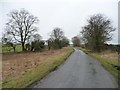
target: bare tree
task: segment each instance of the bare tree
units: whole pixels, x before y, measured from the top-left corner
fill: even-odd
[[[54,40],[53,38],[49,38],[47,41],[48,46],[48,50],[51,50],[49,49],[53,48]]]
[[[81,32],[83,36],[84,41],[85,41],[88,48],[94,50],[94,51],[98,51],[99,52],[104,45],[106,41],[108,41],[112,39],[112,34],[109,34],[116,29],[111,25],[111,22],[108,18],[101,14],[97,14],[92,16],[86,21],[89,23],[82,28],[82,32]]]
[[[80,38],[77,36],[73,37],[72,40],[73,46],[81,47],[80,46]]]
[[[68,38],[64,36],[61,42],[62,43],[62,47],[65,47],[69,45],[69,39]]]
[[[55,48],[62,48],[62,44],[61,46],[62,43],[61,42],[64,37],[64,35],[63,31],[59,28],[58,27],[56,28],[52,31],[51,37],[54,41],[54,45],[53,43],[54,47]]]
[[[57,28],[59,27],[55,28],[52,32],[51,37],[54,39],[60,40],[63,39],[64,35],[63,30],[62,32],[61,28]]]
[[[35,17],[27,11],[25,9],[21,9],[20,11],[15,10],[9,13],[11,14],[7,15],[9,16],[9,20],[6,24],[6,26],[7,34],[11,35],[14,39],[16,41],[21,43],[22,45],[22,49],[24,52],[25,48],[25,44],[26,40],[27,40],[31,37],[32,33],[33,35],[36,30],[37,32],[37,27],[34,25],[38,22],[38,18],[36,17]]]

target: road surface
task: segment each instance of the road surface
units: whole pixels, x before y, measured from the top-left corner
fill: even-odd
[[[75,51],[68,59],[68,60],[56,70],[52,72],[43,79],[42,80],[37,82],[36,84],[32,85],[32,88],[117,88],[118,86],[116,81],[112,75],[102,67],[100,63],[96,60],[95,60],[91,57],[87,55],[81,51],[77,49],[75,49]]]

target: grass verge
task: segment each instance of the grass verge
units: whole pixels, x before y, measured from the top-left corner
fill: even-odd
[[[65,52],[62,53],[58,55],[52,56],[46,60],[45,61],[45,62],[38,66],[34,68],[29,71],[28,71],[23,75],[20,77],[12,77],[10,78],[3,82],[6,82],[4,83],[3,84],[3,88],[24,88],[28,86],[34,82],[41,79],[56,68],[64,62],[71,54],[74,50],[71,48],[65,48]]]
[[[120,68],[120,65],[118,64],[118,60],[110,60],[109,58],[103,57],[102,57],[101,53],[94,53],[89,50],[83,49],[85,48],[80,48],[80,50],[81,50],[87,54],[91,56],[100,62],[102,66],[112,74],[114,75],[118,82],[120,79],[119,77],[118,79],[120,72],[120,70],[116,69],[118,68],[115,68],[119,66]]]

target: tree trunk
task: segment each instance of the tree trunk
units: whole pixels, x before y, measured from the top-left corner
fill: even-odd
[[[14,50],[14,54],[15,52],[15,46],[13,48]]]
[[[22,51],[25,51],[24,42],[22,42]]]

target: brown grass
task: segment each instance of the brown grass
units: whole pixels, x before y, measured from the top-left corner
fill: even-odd
[[[118,53],[117,52],[109,51],[111,50],[107,50],[101,53],[101,57],[108,58],[108,60],[118,60]]]
[[[19,77],[21,76],[26,72],[32,69],[33,68],[39,66],[37,65],[41,65],[41,64],[46,62],[47,58],[48,58],[59,55],[60,54],[61,54],[66,51],[67,48],[63,48],[65,49],[58,50],[54,50],[42,52],[35,52],[27,53],[11,54],[3,54],[2,63],[2,77],[3,81],[12,77]]]

